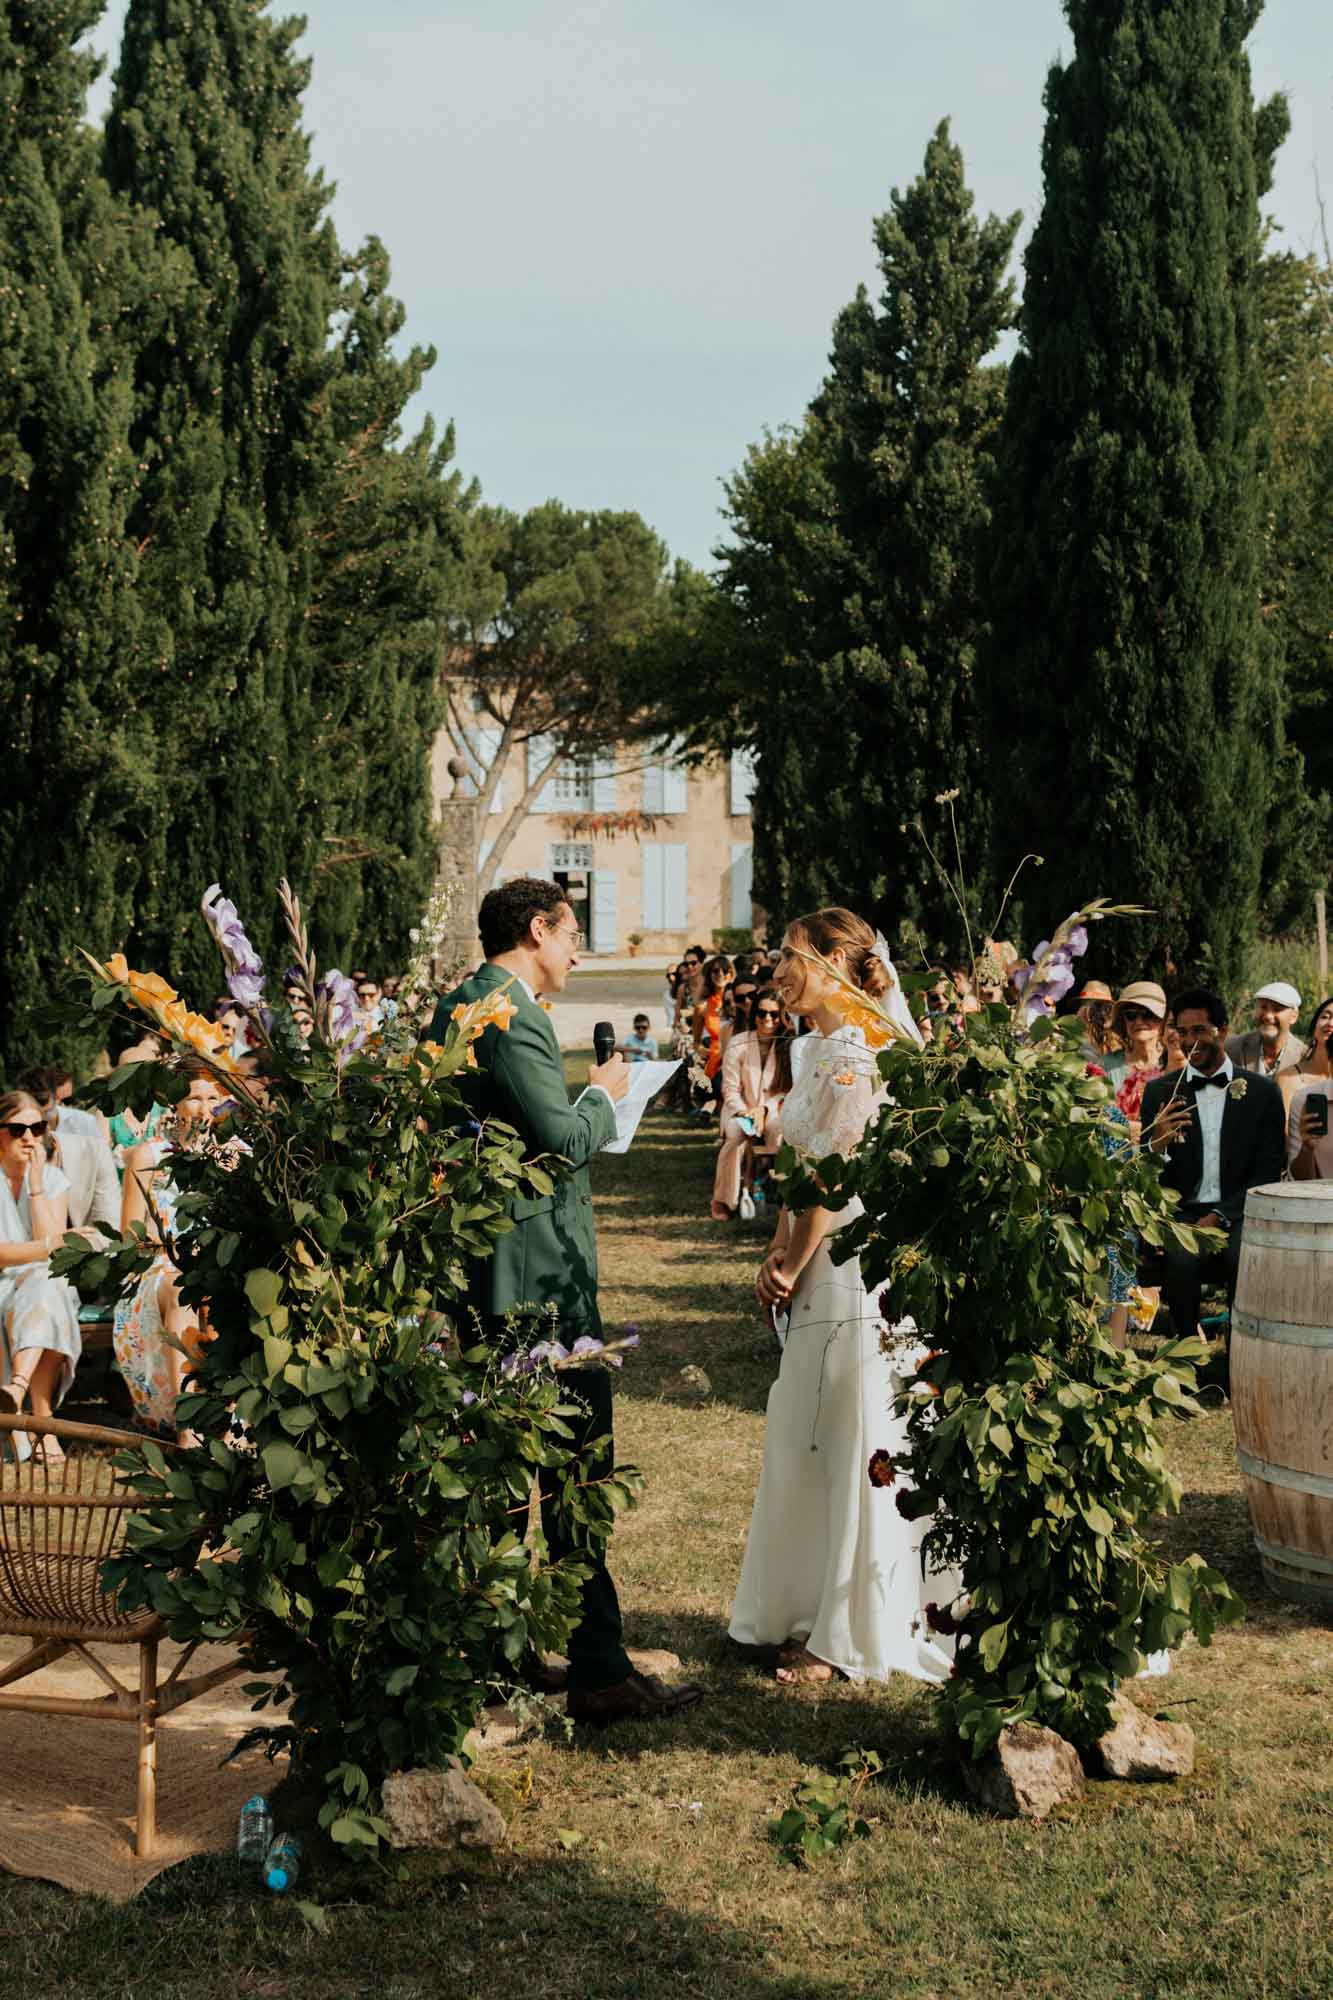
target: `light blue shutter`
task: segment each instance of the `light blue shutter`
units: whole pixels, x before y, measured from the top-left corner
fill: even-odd
[[[733,817],[749,813],[755,784],[756,760],[753,752],[748,750],[733,753],[730,760],[730,811]]]
[[[617,806],[617,782],[615,759],[610,757],[595,758],[592,765],[592,810],[596,812],[614,812]]]
[[[729,888],[729,925],[737,928],[752,929],[753,925],[752,881],[753,877],[753,848],[748,844],[731,843],[731,865],[728,872]]]
[[[664,865],[664,929],[678,931],[688,930],[688,845],[684,843],[672,843],[663,847]]]
[[[594,954],[608,954],[617,951],[619,942],[618,917],[618,880],[615,874],[596,869],[592,878],[591,917],[591,948]]]
[[[534,736],[528,740],[526,747],[526,782],[529,787],[549,762],[552,752],[552,739],[545,736]],[[559,809],[555,794],[555,781],[556,771],[553,767],[545,783],[533,803],[531,810],[537,812],[551,812]]]
[[[645,931],[654,932],[666,929],[664,881],[664,849],[656,844],[644,844],[641,849],[643,868],[643,892],[642,923]]]
[[[661,810],[666,814],[683,814],[688,810],[687,775],[684,767],[673,760],[667,762],[663,769],[663,798]]]
[[[664,798],[664,769],[660,761],[646,765],[643,772],[642,811],[649,815],[659,815],[665,811]]]

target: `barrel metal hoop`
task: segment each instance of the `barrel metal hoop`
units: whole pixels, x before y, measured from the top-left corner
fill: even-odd
[[[1314,1497],[1333,1498],[1333,1477],[1310,1473],[1272,1464],[1238,1446],[1237,1460],[1241,1470],[1248,1476],[1281,1488],[1303,1493]]]
[[[1284,1545],[1271,1543],[1255,1531],[1254,1537],[1255,1545],[1262,1557],[1297,1568],[1333,1577],[1333,1559],[1320,1556]]]
[[[1305,1326],[1290,1322],[1263,1319],[1244,1311],[1232,1308],[1232,1335],[1243,1333],[1257,1339],[1333,1350],[1333,1328]]]

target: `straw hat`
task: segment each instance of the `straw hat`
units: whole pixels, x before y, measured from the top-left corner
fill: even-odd
[[[1150,981],[1136,981],[1127,986],[1119,993],[1117,1004],[1121,1009],[1128,1005],[1140,1006],[1159,1020],[1164,1021],[1167,1013],[1167,1002],[1164,990],[1158,983]]]
[[[1077,997],[1080,1004],[1094,1001],[1113,1002],[1114,996],[1109,986],[1099,980],[1094,979],[1086,982],[1079,991]]]

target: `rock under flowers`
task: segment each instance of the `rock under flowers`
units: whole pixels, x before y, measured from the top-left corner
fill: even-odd
[[[1006,1725],[993,1749],[977,1762],[967,1758],[961,1766],[966,1789],[977,1804],[1000,1817],[1042,1819],[1058,1805],[1081,1797],[1086,1787],[1083,1768],[1075,1748],[1054,1731],[1027,1721]]]

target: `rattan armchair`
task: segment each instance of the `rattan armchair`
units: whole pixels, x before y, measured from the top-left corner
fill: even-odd
[[[158,1720],[190,1700],[246,1670],[239,1659],[187,1679],[181,1676],[197,1647],[187,1645],[164,1681],[158,1682],[157,1650],[167,1626],[154,1612],[121,1613],[101,1585],[101,1565],[121,1548],[130,1516],[153,1503],[130,1489],[112,1464],[116,1452],[142,1450],[145,1440],[132,1433],[62,1421],[0,1415],[0,1447],[10,1453],[9,1433],[58,1437],[67,1456],[54,1464],[38,1458],[0,1464],[0,1634],[25,1636],[33,1642],[23,1657],[0,1669],[0,1709],[111,1720],[136,1725],[138,1734],[136,1855],[149,1856],[156,1839],[156,1732]],[[109,1689],[103,1697],[74,1697],[10,1689],[69,1652],[78,1656]],[[138,1687],[127,1685],[89,1649],[93,1646],[138,1647]]]

